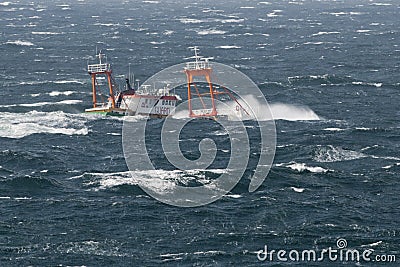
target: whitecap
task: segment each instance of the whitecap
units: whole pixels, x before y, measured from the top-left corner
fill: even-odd
[[[390,3],[386,3],[376,2],[374,3],[370,3],[371,6],[392,6],[392,4]]]
[[[329,131],[336,132],[345,131],[346,129],[331,127],[333,128],[328,128],[322,129],[325,131]]]
[[[383,166],[382,169],[389,169],[396,166],[400,166],[400,163],[396,163],[392,165]]]
[[[34,46],[34,44],[33,43],[28,41],[17,40],[15,41],[7,41],[6,44],[8,44],[20,46]]]
[[[327,35],[336,34],[340,34],[340,32],[334,31],[330,32],[320,32],[310,35],[312,36],[316,36]]]
[[[287,167],[298,172],[304,172],[306,171],[314,173],[325,173],[329,171],[331,171],[318,166],[308,166],[304,163],[298,163],[294,162],[290,164],[285,164],[286,166]]]
[[[88,135],[88,130],[82,117],[78,117],[74,114],[68,114],[60,111],[56,112],[48,112],[50,113],[42,112],[33,111],[26,113],[7,113],[9,112],[0,113],[0,136],[3,137],[19,139],[33,134],[42,133],[73,135]]]
[[[196,24],[206,22],[205,20],[194,19],[190,18],[181,18],[178,20],[182,23],[187,24]]]
[[[112,173],[86,173],[79,176],[71,177],[70,179],[84,178],[87,174],[88,175],[96,178],[92,178],[84,184],[91,186],[95,186],[94,191],[101,190],[122,185],[136,185],[143,186],[151,190],[161,194],[167,193],[173,191],[178,185],[178,183],[186,184],[190,180],[196,179],[195,180],[205,185],[209,184],[211,182],[206,177],[206,173],[222,174],[227,171],[224,169],[209,169],[205,170],[171,170],[173,171],[165,170],[146,170],[128,171]]]
[[[377,246],[383,243],[383,241],[378,241],[370,244],[362,245],[360,246],[362,247],[372,247]]]
[[[225,45],[221,46],[218,46],[214,48],[227,49],[238,49],[242,48],[240,46],[230,45]]]
[[[235,199],[243,197],[242,196],[238,194],[228,194],[223,197],[225,197],[234,198]]]
[[[84,102],[81,100],[61,100],[63,101],[53,102],[43,102],[31,103],[19,104],[15,104],[15,106],[30,107],[39,107],[49,105],[73,105],[78,104]],[[12,104],[11,106],[13,106]]]
[[[304,190],[306,189],[302,188],[291,187],[289,188],[298,193],[300,193],[304,192]]]
[[[244,19],[238,18],[230,18],[232,19],[228,19],[216,20],[216,22],[220,22],[224,24],[227,23],[237,23],[244,22]]]
[[[361,29],[360,30],[356,30],[357,33],[367,33],[372,31],[373,30]]]
[[[356,151],[344,149],[340,147],[336,147],[331,145],[327,146],[319,146],[315,153],[314,160],[318,162],[336,162],[354,160],[363,158],[367,157],[367,155]]]
[[[305,106],[289,104],[279,103],[274,103],[269,105],[272,113],[273,118],[276,120],[281,119],[279,120],[298,121],[308,121],[321,120],[321,118],[312,110],[309,107]]]
[[[257,118],[257,120],[263,121],[274,120],[302,121],[312,121],[321,120],[321,118],[312,110],[307,106],[291,104],[281,103],[274,103],[267,105],[262,103],[252,95],[245,95],[240,99],[238,101],[244,109],[248,111],[249,115],[242,113],[242,120],[249,120]],[[221,114],[227,115],[233,118],[237,118],[235,112],[236,102],[226,102],[223,106],[216,107],[220,110]],[[227,110],[226,106],[230,107]]]
[[[213,29],[208,29],[210,30],[201,30],[197,32],[197,34],[202,35],[219,35],[224,34],[227,32],[225,31]]]
[[[62,91],[64,92],[58,91],[51,91],[53,92],[49,92],[48,95],[51,96],[58,96],[63,95],[68,96],[73,94],[77,92],[73,91]]]
[[[62,33],[54,32],[32,32],[33,35],[58,35]]]

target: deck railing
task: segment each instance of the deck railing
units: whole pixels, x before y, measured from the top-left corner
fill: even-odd
[[[88,72],[91,73],[97,73],[102,72],[111,71],[111,65],[109,63],[106,63],[102,64],[96,64],[88,65]]]

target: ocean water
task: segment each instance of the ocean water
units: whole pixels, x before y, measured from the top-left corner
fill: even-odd
[[[396,0],[293,0],[275,1],[247,0],[196,1],[182,0],[150,1],[92,0],[52,1],[0,0],[0,266],[222,266],[339,266],[397,266],[395,262],[335,261],[310,262],[300,261],[260,261],[256,254],[267,245],[269,249],[301,250],[337,248],[337,240],[344,237],[350,249],[373,249],[373,255],[397,255],[397,265],[400,260],[400,182],[400,109],[400,65],[400,3]],[[196,121],[186,130],[181,147],[188,157],[198,157],[197,138],[213,138],[218,145],[217,158],[209,170],[175,171],[161,154],[158,138],[163,120],[151,120],[147,139],[157,170],[129,174],[122,148],[123,119],[84,114],[83,110],[91,105],[90,79],[85,70],[87,61],[93,57],[96,46],[107,54],[117,80],[122,83],[129,66],[141,82],[162,69],[185,61],[191,55],[188,46],[200,46],[202,55],[214,57],[214,61],[237,68],[253,80],[267,98],[276,121],[277,145],[274,163],[267,178],[257,191],[249,194],[247,187],[258,155],[256,134],[249,133],[254,146],[248,168],[237,186],[227,195],[214,203],[196,208],[179,208],[160,203],[146,194],[138,185],[140,179],[168,180],[173,183],[192,183],[217,177],[229,160],[229,139],[219,125],[210,121]],[[249,129],[258,128],[250,123]]]

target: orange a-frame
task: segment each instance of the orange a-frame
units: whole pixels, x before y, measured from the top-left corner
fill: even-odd
[[[248,115],[248,113],[229,90],[221,85],[223,91],[219,91],[215,88],[214,88],[211,80],[212,70],[211,66],[209,63],[209,58],[203,58],[198,55],[198,46],[191,47],[195,54],[192,58],[196,61],[186,63],[186,67],[184,69],[187,79],[188,100],[189,116],[195,118],[208,117],[215,118],[219,115],[215,104],[215,100],[219,94],[227,94],[232,101],[236,102],[238,108],[242,110]],[[201,93],[198,88],[194,82],[194,77],[204,77],[208,85],[207,92]],[[192,95],[197,95],[204,109],[200,110],[193,111],[192,102]],[[211,108],[208,108],[206,104],[203,99],[203,96],[209,96],[211,99]],[[193,91],[194,88],[195,94]]]
[[[91,76],[92,86],[93,108],[94,108],[98,107],[97,98],[97,89],[96,85],[97,83],[96,79],[97,75],[101,75],[105,74],[106,75],[108,84],[111,101],[111,107],[115,109],[115,102],[113,86],[112,81],[112,72],[111,65],[108,63],[102,63],[102,57],[104,56],[100,51],[98,55],[96,55],[99,59],[99,64],[96,64],[88,65],[88,72]],[[102,106],[105,103],[101,103]]]

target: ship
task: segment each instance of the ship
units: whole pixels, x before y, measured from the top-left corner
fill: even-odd
[[[129,77],[126,80],[125,90],[119,90],[112,73],[111,64],[102,62],[105,55],[100,52],[96,56],[99,61],[97,64],[88,64],[87,70],[91,77],[93,105],[92,108],[85,109],[85,112],[92,113],[99,113],[107,115],[117,116],[132,115],[140,115],[158,118],[163,118],[174,115],[178,102],[182,100],[178,95],[172,94],[168,85],[161,89],[151,88],[149,84],[135,87],[131,85]],[[213,68],[209,58],[205,58],[199,55],[199,50],[196,45],[195,47],[188,47],[194,52],[194,56],[190,57],[194,61],[186,62],[179,73],[183,73],[180,79],[182,83],[187,85],[187,93],[188,117],[192,118],[211,119],[215,119],[225,117],[230,113],[234,113],[236,117],[242,117],[242,113],[250,115],[229,89],[221,85],[215,86],[212,81],[213,73]],[[234,111],[222,112],[217,107],[217,101],[224,95],[235,105]],[[100,87],[101,83],[107,84],[107,97],[101,92]],[[196,83],[200,80],[205,82],[201,84]]]
[[[129,115],[133,116],[138,115],[161,118],[173,115],[177,104],[180,99],[177,95],[171,94],[169,89],[165,87],[157,90],[154,87],[152,91],[146,87],[142,90],[138,91],[139,85],[135,88],[131,84],[129,76],[125,80],[126,83],[125,90],[119,90],[118,86],[113,76],[111,64],[107,62],[103,62],[105,55],[101,51],[95,56],[99,59],[97,64],[87,64],[87,71],[91,78],[93,107],[85,109],[85,112],[90,113],[95,113],[114,116],[122,116]],[[101,90],[101,86],[103,79],[107,86],[107,94],[104,94]]]

